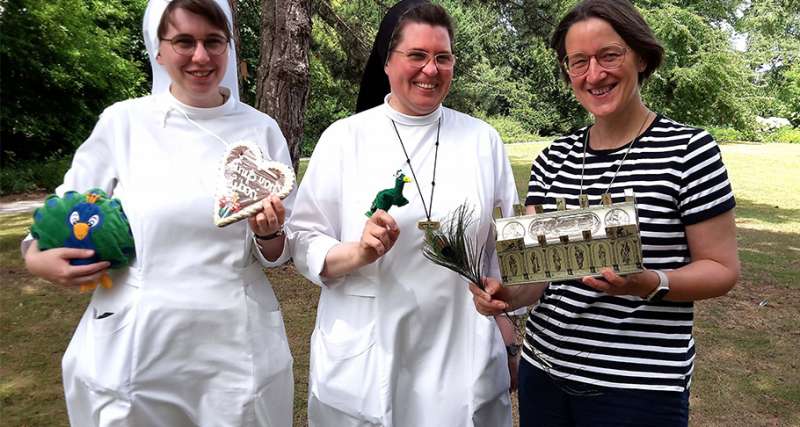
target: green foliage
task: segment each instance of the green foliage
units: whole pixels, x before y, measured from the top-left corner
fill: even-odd
[[[699,125],[731,126],[740,130],[751,128],[754,117],[749,101],[752,93],[751,72],[737,53],[733,51],[729,41],[730,35],[709,23],[707,19],[689,10],[669,5],[642,11],[645,18],[665,47],[665,62],[645,86],[643,96],[651,107],[678,121]]]
[[[534,141],[540,139],[538,135],[530,132],[524,127],[522,123],[512,117],[506,116],[492,116],[483,118],[486,122],[496,129],[500,135],[504,143],[513,143]]]
[[[727,127],[708,127],[706,130],[711,134],[718,143],[725,143],[745,141],[747,139],[743,133],[735,129]]]
[[[4,3],[0,21],[0,60],[3,65],[0,71],[3,103],[0,118],[4,148],[22,158],[40,158],[57,150],[72,151],[89,133],[102,109],[113,102],[145,93],[146,76],[141,70],[144,56],[140,32],[145,0],[10,0]]]
[[[736,20],[736,11],[742,4],[742,0],[706,0],[702,1],[690,0],[644,0],[636,2],[637,6],[648,9],[656,9],[662,7],[667,3],[675,7],[687,10],[693,14],[705,17],[709,21],[714,23],[723,22],[731,22]]]
[[[748,139],[754,137],[754,115],[788,117],[794,121],[800,97],[797,74],[792,74],[788,49],[795,41],[780,41],[780,34],[797,32],[797,10],[784,4],[793,0],[754,0],[747,8],[738,0],[715,0],[704,2],[681,0],[645,0],[636,3],[666,49],[666,62],[643,88],[643,96],[648,105],[674,119],[696,125],[735,129]],[[537,0],[484,2],[472,1],[439,0],[452,16],[455,26],[455,52],[458,58],[451,92],[445,102],[447,106],[479,117],[507,117],[529,134],[550,135],[562,134],[590,122],[591,118],[575,100],[570,88],[560,77],[554,54],[547,45],[554,25],[578,0],[542,1]],[[357,93],[360,72],[352,58],[358,47],[341,43],[340,31],[315,20],[312,67],[312,91],[307,124],[309,144],[333,120],[348,115]],[[355,34],[374,34],[385,9],[364,7],[361,2],[332,2],[337,14]],[[776,63],[754,53],[735,51],[732,46],[733,28],[741,32],[746,28],[758,34],[748,34],[748,40],[763,40],[758,46],[779,46]],[[765,74],[760,69],[764,63],[779,64],[769,85],[762,84]],[[780,6],[782,12],[768,13],[771,8]]]
[[[735,29],[746,36],[747,48],[741,57],[755,73],[752,89],[757,97],[754,104],[754,108],[759,116],[766,117],[775,116],[787,118],[796,126],[800,126],[800,60],[800,4],[795,0],[759,0],[748,3],[742,10],[742,17],[734,22]]]
[[[782,79],[782,84],[775,88],[776,95],[776,99],[780,102],[782,107],[777,115],[789,119],[795,127],[800,127],[800,60],[799,60],[786,69]]]
[[[40,190],[51,192],[62,182],[63,178],[71,163],[72,155],[65,156],[60,151],[46,156],[41,159],[16,159],[12,152],[5,152],[5,164],[0,169],[0,195],[14,194]]]
[[[787,127],[783,127],[774,132],[770,135],[765,138],[767,141],[774,142],[785,143],[800,144],[800,129]]]
[[[239,45],[237,46],[239,61],[239,73],[246,71],[246,76],[240,80],[240,96],[242,101],[250,105],[255,105],[256,93],[256,75],[259,62],[260,52],[260,23],[261,17],[259,0],[237,0],[237,15],[239,34]]]
[[[789,143],[796,144],[800,143],[800,129],[789,127],[783,127],[771,132],[762,132],[754,130],[743,132],[727,127],[710,127],[706,130],[714,137],[717,142],[723,143],[749,141],[753,142],[776,143]]]
[[[3,177],[9,177],[8,166],[23,180],[14,184],[3,178],[3,189],[49,187],[49,179],[33,176],[24,159],[40,159],[59,151],[68,153],[87,136],[100,111],[112,102],[146,93],[149,68],[140,33],[141,19],[146,0],[0,0],[0,62],[2,109],[0,120],[3,144]],[[756,115],[785,117],[800,127],[800,11],[795,0],[713,0],[702,2],[686,0],[643,0],[635,2],[666,48],[666,62],[643,88],[642,94],[647,105],[679,121],[708,128],[727,129],[723,135],[752,140],[765,139],[755,131],[753,120]],[[576,101],[569,86],[561,79],[553,52],[547,46],[554,24],[579,0],[499,0],[491,2],[451,0],[435,0],[446,7],[455,21],[455,52],[458,58],[447,106],[469,114],[489,118],[509,142],[533,135],[560,135],[592,121]],[[311,4],[314,10],[310,56],[310,92],[306,115],[303,154],[308,156],[322,131],[336,120],[352,114],[365,61],[383,15],[394,2],[332,1]],[[246,63],[249,76],[242,81],[242,99],[250,104],[255,99],[256,75],[260,53],[260,0],[237,0],[241,59]],[[746,51],[733,50],[731,38],[736,34],[747,39]]]
[[[348,63],[346,51],[341,42],[319,18],[315,16],[312,27],[312,43],[309,57],[310,77],[311,86],[307,105],[302,155],[307,156],[311,154],[319,137],[326,128],[335,121],[353,114],[360,81],[360,71],[356,71],[357,68]]]

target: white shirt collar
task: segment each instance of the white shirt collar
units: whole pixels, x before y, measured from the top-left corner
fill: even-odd
[[[441,104],[432,112],[426,115],[418,116],[407,115],[399,112],[392,107],[389,103],[389,99],[393,95],[390,93],[385,96],[383,105],[382,106],[384,113],[392,120],[403,125],[416,126],[426,126],[437,122],[441,116],[443,107]]]
[[[226,115],[232,113],[235,109],[238,102],[234,97],[230,96],[230,90],[224,87],[219,87],[220,92],[226,96],[226,102],[219,106],[207,108],[195,107],[183,103],[173,96],[169,90],[156,95],[158,101],[164,108],[164,115],[163,120],[165,125],[170,113],[176,114],[182,118],[184,113],[191,119],[205,120],[218,118]]]

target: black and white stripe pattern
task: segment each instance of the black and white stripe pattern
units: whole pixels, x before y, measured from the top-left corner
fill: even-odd
[[[636,296],[613,296],[598,292],[576,281],[551,284],[528,319],[523,356],[527,361],[558,377],[605,387],[682,391],[689,385],[693,367],[694,343],[692,336],[693,304],[668,302],[650,303]],[[684,226],[698,223],[732,209],[735,202],[718,146],[710,135],[703,130],[682,125],[659,115],[653,123],[632,146],[616,177],[615,173],[629,146],[607,151],[596,151],[587,146],[583,182],[583,193],[588,195],[592,205],[599,204],[602,194],[609,190],[615,203],[623,201],[625,189],[632,189],[636,196],[645,268],[666,270],[677,269],[689,263],[690,259]],[[582,168],[584,128],[573,134],[556,140],[533,162],[526,205],[541,204],[546,211],[556,210],[556,198],[564,198],[568,209],[578,209]]]

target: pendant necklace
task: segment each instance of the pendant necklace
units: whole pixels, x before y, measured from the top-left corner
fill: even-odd
[[[640,139],[641,133],[652,112],[649,109],[635,137],[633,138],[625,152],[604,194],[610,195],[611,188],[622,166],[635,143]],[[587,152],[587,147],[589,144],[589,129],[587,128],[584,134],[583,143],[583,148],[581,170],[581,174],[579,196],[579,200],[583,198],[583,187],[585,167],[585,163]]]
[[[410,170],[422,202],[426,217],[426,220],[421,220],[417,222],[418,228],[426,232],[431,232],[439,229],[440,225],[438,221],[431,220],[433,198],[436,182],[435,178],[436,174],[436,168],[438,156],[439,140],[441,125],[441,115],[437,125],[437,131],[435,145],[435,150],[433,170],[431,186],[431,192],[428,205],[426,204],[422,193],[420,185],[413,168],[407,151],[401,138],[397,127],[395,121],[391,119],[394,130],[400,143],[406,158],[406,162]]]

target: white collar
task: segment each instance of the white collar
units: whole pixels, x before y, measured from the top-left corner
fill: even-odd
[[[163,108],[163,125],[166,126],[166,121],[172,112],[183,118],[184,114],[191,119],[196,120],[205,120],[219,118],[234,112],[238,103],[236,99],[230,95],[230,90],[224,87],[219,87],[220,92],[226,97],[226,101],[220,106],[205,108],[191,106],[181,102],[168,90],[162,93],[154,95],[159,103]]]
[[[437,122],[441,116],[444,107],[440,104],[434,111],[426,115],[418,116],[414,116],[401,113],[396,110],[389,104],[389,100],[392,95],[391,92],[385,96],[382,107],[385,115],[395,122],[405,125],[412,126],[426,126]]]

